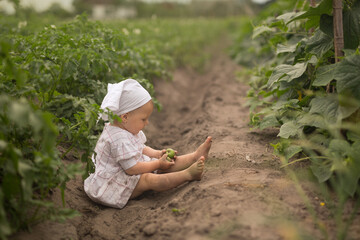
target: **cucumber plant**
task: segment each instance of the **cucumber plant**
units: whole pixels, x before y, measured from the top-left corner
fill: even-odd
[[[360,130],[359,126],[360,118],[360,54],[359,50],[360,22],[360,1],[342,1],[343,38],[344,42],[343,56],[338,59],[335,55],[333,26],[334,18],[332,0],[322,0],[316,7],[310,7],[308,1],[297,1],[289,11],[286,7],[274,17],[266,15],[254,28],[251,37],[254,45],[258,47],[257,54],[267,61],[257,61],[256,65],[251,73],[253,75],[249,83],[252,88],[248,91],[251,125],[262,129],[272,127],[279,128],[279,142],[273,145],[276,153],[282,156],[284,166],[303,160],[309,160],[311,171],[320,184],[329,183],[338,194],[341,207],[349,197],[357,199],[354,209],[355,213],[360,205],[358,197],[360,190]],[[345,225],[338,233],[341,240],[347,235]],[[284,1],[277,1],[277,6]]]

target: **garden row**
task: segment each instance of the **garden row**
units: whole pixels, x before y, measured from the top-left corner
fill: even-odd
[[[171,79],[171,68],[187,64],[200,68],[204,60],[201,50],[203,45],[208,43],[220,35],[226,25],[226,21],[196,20],[179,20],[123,21],[103,23],[89,21],[84,14],[69,22],[43,26],[38,22],[10,17],[13,21],[7,21],[7,16],[2,16],[0,20],[1,37],[0,42],[0,181],[0,239],[5,238],[19,229],[27,229],[31,224],[47,219],[63,219],[76,215],[75,211],[64,208],[60,209],[55,207],[47,199],[52,189],[60,187],[64,200],[64,190],[68,181],[79,174],[85,177],[94,170],[90,157],[97,138],[102,128],[102,121],[98,122],[99,106],[106,93],[107,83],[115,83],[131,77],[138,80],[152,95],[157,107],[160,108],[153,89],[153,81]],[[74,159],[82,160],[64,164],[63,160],[70,151]]]

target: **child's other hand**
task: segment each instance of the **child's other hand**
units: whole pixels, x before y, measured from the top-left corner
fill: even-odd
[[[164,149],[160,150],[157,151],[159,151],[159,155],[158,158],[161,158],[165,153],[166,155],[166,150]]]
[[[176,163],[172,160],[173,161],[168,161],[167,158],[167,154],[163,154],[161,158],[157,161],[159,161],[159,165],[160,165],[159,169],[163,170],[167,170],[168,169]]]

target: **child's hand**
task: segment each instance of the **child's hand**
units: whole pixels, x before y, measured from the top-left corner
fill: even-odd
[[[159,159],[158,159],[160,167],[159,165],[159,169],[163,170],[167,170],[168,169],[176,163],[172,160],[173,161],[168,161],[167,158],[167,154],[163,154],[161,158]]]
[[[166,150],[164,149],[160,150],[158,150],[159,153],[158,158],[161,158],[165,153],[166,155]]]

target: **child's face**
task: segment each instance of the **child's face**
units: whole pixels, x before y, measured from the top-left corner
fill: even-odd
[[[136,134],[146,126],[149,122],[148,120],[153,110],[153,104],[151,100],[150,101],[141,107],[135,110],[125,114],[122,117],[123,121],[123,125],[126,130],[133,134]]]

